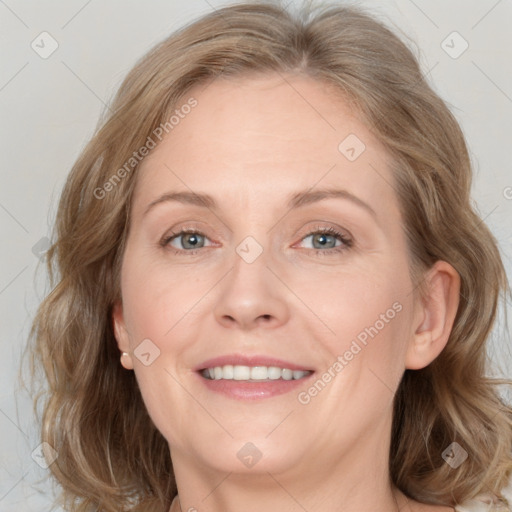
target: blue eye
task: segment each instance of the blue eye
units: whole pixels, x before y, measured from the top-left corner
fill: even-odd
[[[302,239],[303,240],[312,237],[313,246],[317,242],[322,247],[327,247],[327,249],[320,249],[313,247],[316,254],[328,255],[334,253],[338,253],[352,247],[353,243],[350,239],[332,227],[326,228],[318,227],[316,231],[311,232]],[[331,245],[333,242],[336,243],[336,239],[342,242],[339,246]]]
[[[200,242],[202,238],[206,238],[205,235],[196,230],[183,230],[176,233],[172,233],[161,241],[161,245],[165,246],[175,239],[183,238],[180,244],[183,249],[175,251],[175,254],[179,254],[183,252],[186,252],[190,254],[195,254],[199,248],[204,247],[204,241]],[[193,250],[188,250],[191,248]]]
[[[352,240],[347,237],[333,228],[318,227],[316,230],[311,232],[301,239],[303,240],[312,237],[313,244],[318,243],[322,249],[315,247],[311,248],[318,254],[327,255],[341,252],[350,248],[353,244]],[[170,233],[161,240],[160,245],[164,247],[170,245],[175,249],[174,253],[177,255],[185,254],[194,255],[201,249],[205,247],[205,241],[207,237],[199,231],[194,229],[186,229],[176,232]],[[181,237],[180,248],[170,244],[175,240],[179,240]],[[336,239],[342,243],[336,246]]]

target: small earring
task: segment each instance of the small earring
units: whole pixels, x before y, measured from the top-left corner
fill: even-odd
[[[122,366],[126,369],[133,369],[131,358],[125,360],[125,363],[123,363],[123,359],[125,356],[129,356],[131,354],[128,352],[122,352],[120,359],[121,363]]]

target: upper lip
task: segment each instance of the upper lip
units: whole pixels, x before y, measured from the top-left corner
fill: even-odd
[[[295,370],[315,371],[305,365],[303,365],[294,363],[278,358],[270,356],[260,355],[228,354],[209,359],[196,366],[193,370],[198,371],[208,368],[219,367],[226,365],[233,365],[248,366],[252,367],[257,366],[273,366],[286,369]]]

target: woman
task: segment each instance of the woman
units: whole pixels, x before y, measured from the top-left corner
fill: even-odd
[[[512,472],[512,410],[498,394],[497,385],[511,382],[486,377],[485,348],[501,294],[510,290],[496,241],[470,204],[471,168],[464,137],[454,117],[421,75],[416,58],[394,34],[359,8],[332,6],[294,15],[270,3],[245,3],[218,10],[170,36],[139,61],[123,82],[107,117],[70,172],[58,210],[55,242],[48,253],[50,275],[56,286],[42,304],[33,325],[34,362],[41,361],[50,387],[44,409],[42,439],[59,453],[49,468],[62,487],[65,510],[224,511],[235,510],[423,511],[480,510],[487,500],[494,510],[508,510],[505,487]]]

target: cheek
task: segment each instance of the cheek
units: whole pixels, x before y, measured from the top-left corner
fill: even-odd
[[[334,359],[341,355],[348,364],[355,366],[363,365],[371,368],[389,370],[394,375],[397,368],[401,370],[407,340],[410,333],[410,324],[412,308],[407,280],[398,275],[394,276],[382,272],[369,274],[348,274],[341,279],[332,279],[329,287],[325,287],[324,293],[311,291],[309,295],[311,301],[318,305],[319,315],[334,335],[324,337],[330,358]]]
[[[123,268],[123,303],[127,322],[129,321],[134,338],[147,337],[157,340],[163,340],[169,337],[170,332],[178,322],[186,316],[203,293],[200,282],[195,282],[195,277],[190,275],[191,279],[185,279],[183,273],[148,262],[144,263],[144,258],[131,257]]]
[[[143,259],[133,255],[130,260],[126,260],[123,270],[124,274],[123,285],[123,311],[129,334],[131,347],[134,352],[134,371],[145,405],[152,420],[168,441],[177,442],[174,438],[175,429],[169,427],[169,403],[182,411],[188,408],[187,395],[177,382],[179,378],[176,367],[180,361],[188,340],[187,336],[194,336],[193,331],[187,323],[190,319],[187,313],[194,303],[190,289],[183,280],[169,277],[169,272],[164,273],[149,264],[143,265]]]

